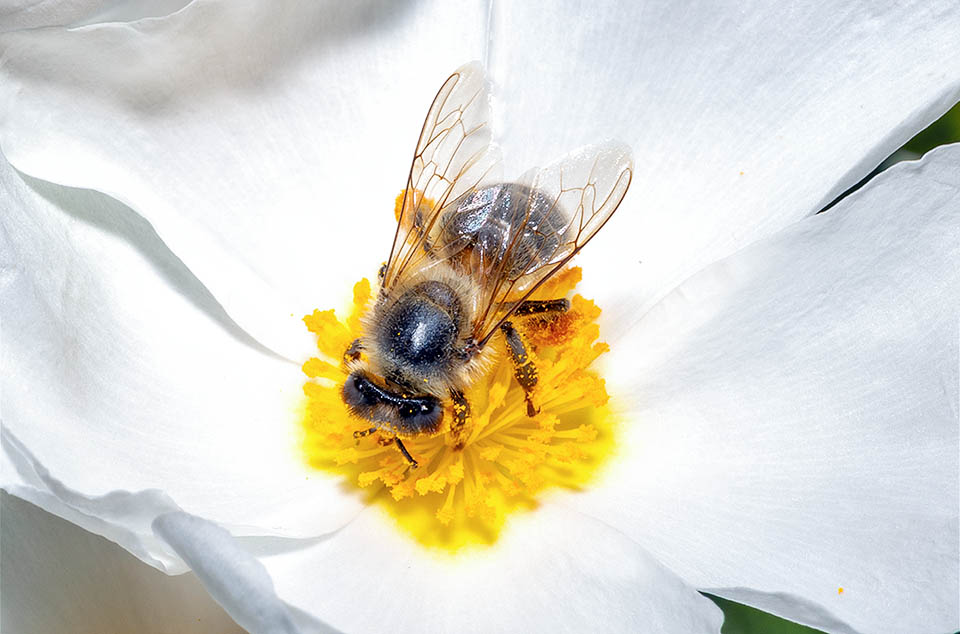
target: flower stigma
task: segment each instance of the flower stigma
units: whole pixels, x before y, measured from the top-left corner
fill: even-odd
[[[524,390],[518,382],[502,336],[498,335],[487,344],[497,350],[491,365],[464,390],[473,414],[460,434],[450,432],[454,403],[445,403],[444,420],[437,434],[403,437],[402,442],[420,466],[412,469],[387,429],[356,437],[371,427],[371,422],[351,415],[340,394],[349,372],[342,360],[345,351],[361,334],[361,318],[371,301],[371,285],[366,278],[354,284],[352,305],[342,320],[331,310],[317,310],[303,318],[308,330],[316,335],[319,355],[303,363],[305,404],[302,419],[302,448],[306,460],[313,468],[342,477],[343,486],[361,493],[395,520],[398,527],[424,546],[454,553],[464,547],[490,545],[496,541],[512,512],[534,510],[543,494],[550,489],[580,490],[595,478],[601,465],[614,453],[614,421],[603,379],[589,366],[610,348],[599,340],[599,308],[590,300],[574,294],[568,312],[513,318],[540,376],[531,396],[536,413],[530,417]],[[581,270],[574,266],[558,273],[539,288],[530,299],[555,299],[570,294],[581,280]]]

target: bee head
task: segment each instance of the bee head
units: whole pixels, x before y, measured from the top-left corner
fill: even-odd
[[[431,434],[437,432],[443,419],[443,408],[439,399],[431,395],[409,395],[395,393],[375,383],[365,372],[357,370],[349,375],[342,389],[342,399],[353,414],[369,421],[378,427],[384,427],[398,434]]]

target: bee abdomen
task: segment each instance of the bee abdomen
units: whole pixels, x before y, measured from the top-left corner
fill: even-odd
[[[443,234],[441,242],[450,246],[448,256],[464,270],[478,272],[492,266],[498,266],[505,258],[504,269],[508,277],[517,277],[533,270],[550,259],[559,247],[568,222],[567,217],[552,200],[539,191],[518,183],[504,183],[465,193],[452,207],[443,221]]]

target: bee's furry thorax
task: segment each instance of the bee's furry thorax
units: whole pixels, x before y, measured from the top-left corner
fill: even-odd
[[[351,361],[351,370],[363,369],[383,379],[387,384],[418,394],[430,394],[442,399],[447,397],[451,390],[459,390],[470,383],[472,378],[489,364],[495,354],[491,345],[470,358],[463,358],[462,351],[469,342],[479,299],[479,291],[475,281],[468,276],[459,275],[444,262],[434,262],[386,292],[375,293],[362,320],[363,332],[360,342],[366,353],[367,362]]]

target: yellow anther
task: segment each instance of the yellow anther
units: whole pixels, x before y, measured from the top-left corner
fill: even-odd
[[[322,378],[336,381],[342,379],[342,371],[336,366],[316,358],[312,358],[303,364],[302,369],[304,373],[311,378]]]

